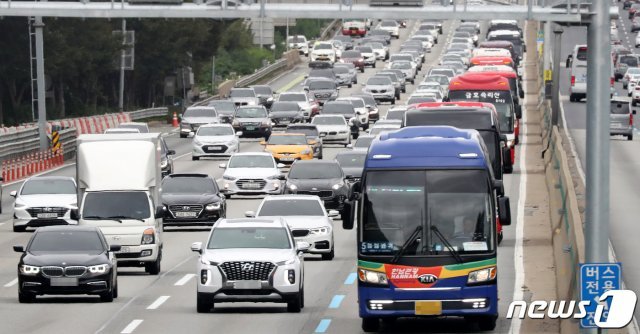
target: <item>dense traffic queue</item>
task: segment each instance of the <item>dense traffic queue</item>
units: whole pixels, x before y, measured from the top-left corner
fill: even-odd
[[[304,309],[304,254],[316,254],[330,262],[337,252],[357,253],[358,299],[363,331],[372,332],[400,317],[456,316],[477,324],[479,330],[493,330],[498,315],[497,256],[503,228],[511,224],[510,202],[504,191],[504,175],[514,172],[523,102],[520,65],[525,47],[517,21],[463,22],[457,25],[447,41],[441,21],[416,22],[396,53],[390,51],[391,40],[410,27],[405,21],[345,20],[339,35],[329,41],[309,43],[304,36],[292,36],[287,43],[309,58],[309,72],[298,90],[277,94],[267,85],[232,89],[227,98],[187,108],[181,116],[178,136],[191,141],[191,160],[226,159],[217,166],[224,171],[218,181],[206,174],[174,172],[172,156],[176,153],[167,147],[163,134],[151,133],[145,124],[125,124],[117,131],[79,137],[75,178],[37,177],[26,180],[15,196],[14,232],[38,228],[27,245],[13,247],[22,254],[19,265],[19,301],[27,303],[44,294],[95,294],[108,303],[118,296],[117,267],[141,267],[152,276],[161,273],[164,226],[212,226],[206,241],[193,243],[190,249],[197,253],[197,312],[211,312],[219,302],[284,302],[291,313]],[[232,197],[265,196],[255,211],[247,211],[244,217],[226,217]],[[344,230],[356,229],[357,243],[353,248],[336,250],[334,237],[338,220]],[[247,137],[257,138],[264,152],[240,151]],[[332,159],[326,159],[325,147],[345,147]],[[344,96],[339,89],[356,86],[361,92]],[[446,44],[441,55],[431,54],[436,43]],[[376,69],[365,81],[357,78],[367,68]],[[433,66],[425,66],[426,59],[438,56]]]

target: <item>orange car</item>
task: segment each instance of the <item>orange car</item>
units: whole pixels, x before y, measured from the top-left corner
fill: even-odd
[[[312,145],[315,143],[308,142],[306,136],[301,133],[274,133],[269,137],[268,141],[262,141],[261,144],[265,146],[265,151],[271,153],[277,162],[287,163],[291,163],[296,160],[309,160],[313,159],[313,150]]]

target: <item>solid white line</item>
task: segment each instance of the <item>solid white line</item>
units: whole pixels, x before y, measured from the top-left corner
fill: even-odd
[[[4,225],[5,223],[3,221],[1,224],[0,222],[0,226]]]
[[[197,275],[194,274],[187,274],[179,280],[173,285],[176,286],[182,286],[184,285],[190,280]]]
[[[160,296],[159,298],[146,308],[149,310],[153,310],[158,308],[171,297],[169,296]]]
[[[121,334],[130,334],[144,321],[140,319],[137,319],[130,322],[121,332]]]
[[[4,285],[4,287],[11,287],[18,283],[18,278],[16,278]]]

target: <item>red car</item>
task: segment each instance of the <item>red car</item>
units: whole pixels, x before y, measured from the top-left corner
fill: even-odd
[[[359,51],[351,50],[347,51],[343,51],[340,60],[340,62],[345,63],[352,63],[357,68],[359,68],[360,72],[363,73],[365,69],[365,65],[363,56],[362,55]]]

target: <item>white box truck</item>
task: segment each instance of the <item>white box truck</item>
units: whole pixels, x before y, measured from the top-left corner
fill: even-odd
[[[166,211],[161,204],[160,196],[162,179],[160,166],[161,152],[160,134],[156,133],[141,134],[98,134],[82,135],[77,138],[77,154],[76,175],[78,186],[78,197],[79,209],[72,211],[73,218],[78,220],[79,225],[97,226],[101,229],[109,244],[122,245],[121,250],[115,254],[120,266],[144,267],[146,272],[156,276],[159,272],[162,255],[162,220]]]

